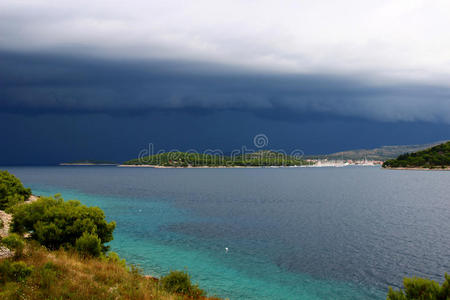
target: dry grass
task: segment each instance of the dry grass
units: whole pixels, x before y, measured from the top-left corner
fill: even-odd
[[[184,296],[169,294],[160,288],[156,279],[143,276],[136,268],[126,268],[117,263],[100,259],[84,259],[75,253],[63,251],[56,251],[50,252],[36,244],[28,244],[25,253],[20,260],[33,267],[32,275],[22,282],[9,282],[4,285],[0,284],[0,299],[78,299],[82,300],[89,299],[165,299],[190,299]]]

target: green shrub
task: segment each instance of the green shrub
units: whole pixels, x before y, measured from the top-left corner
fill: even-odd
[[[198,285],[192,285],[191,281],[190,276],[187,272],[179,271],[171,271],[169,274],[161,278],[160,280],[162,288],[169,292],[174,293],[183,294],[194,298],[198,298],[205,295],[205,292],[198,287]]]
[[[56,279],[57,281],[57,277],[59,270],[59,269],[55,264],[51,262],[46,262],[43,266],[39,273],[39,275],[40,287],[46,289],[50,288],[52,284]]]
[[[15,257],[18,258],[22,256],[25,243],[21,236],[18,235],[18,234],[12,233],[11,234],[1,240],[1,244],[2,244],[12,251],[16,252],[15,253]]]
[[[13,281],[18,282],[23,281],[30,275],[31,275],[33,268],[28,266],[23,262],[12,262],[8,260],[4,260],[4,261],[0,263],[0,279],[2,283],[8,282],[9,281]]]
[[[450,277],[445,273],[445,280],[441,287],[438,282],[431,280],[417,277],[409,278],[404,278],[403,282],[404,290],[393,290],[390,286],[388,293],[387,300],[445,300],[450,299]]]
[[[24,201],[28,199],[24,197],[24,196],[16,194],[15,195],[7,196],[4,203],[5,203],[5,209],[4,209],[7,213],[11,213],[11,208],[20,203],[26,202]]]
[[[121,259],[117,253],[115,252],[109,251],[111,252],[108,252],[107,256],[104,257],[104,260],[117,264],[125,268],[127,268],[126,261],[125,259]]]
[[[26,200],[31,194],[31,190],[28,188],[24,188],[22,184],[18,178],[11,174],[7,171],[0,171],[0,209],[3,210],[19,202]]]
[[[62,247],[70,248],[75,246],[76,241],[86,232],[94,234],[100,239],[101,249],[105,253],[109,248],[103,244],[113,240],[113,231],[115,227],[115,222],[106,222],[104,212],[99,207],[88,207],[75,200],[65,201],[58,195],[54,197],[42,197],[38,200],[32,203],[17,206],[12,209],[13,219],[11,225],[11,231],[20,233],[31,232],[31,238],[36,240],[41,244],[52,250]]]
[[[75,248],[78,252],[84,256],[89,256],[98,257],[102,253],[101,242],[97,235],[84,232],[82,236],[76,240],[75,244]]]
[[[58,272],[60,269],[60,267],[59,267],[54,263],[51,261],[46,262],[43,266],[43,269],[54,270],[52,271]]]

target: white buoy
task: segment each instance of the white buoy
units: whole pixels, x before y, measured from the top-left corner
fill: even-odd
[[[229,251],[228,247],[225,247],[225,252],[227,253]]]

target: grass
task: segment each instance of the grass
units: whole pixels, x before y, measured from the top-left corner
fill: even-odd
[[[85,299],[194,299],[187,296],[171,293],[164,290],[157,279],[144,276],[137,268],[123,265],[116,260],[101,258],[85,258],[76,253],[62,250],[50,251],[36,243],[28,242],[21,257],[6,263],[10,265],[20,261],[32,269],[31,274],[23,280],[5,280],[4,274],[0,274],[0,299]],[[198,299],[215,299],[201,297]],[[0,263],[5,264],[5,260]]]

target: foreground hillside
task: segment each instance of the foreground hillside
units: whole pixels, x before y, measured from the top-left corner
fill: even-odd
[[[422,151],[411,153],[402,154],[395,159],[391,160],[387,160],[383,165],[384,168],[429,168],[427,169],[438,168],[445,169],[450,168],[450,142],[446,142],[441,144]]]
[[[181,299],[185,297],[168,292],[161,288],[157,281],[149,277],[145,277],[136,269],[130,269],[118,260],[110,259],[101,259],[90,257],[82,257],[78,253],[61,250],[57,251],[49,251],[36,243],[27,243],[20,258],[5,260],[0,263],[1,280],[0,287],[0,299],[7,299],[121,299]]]

